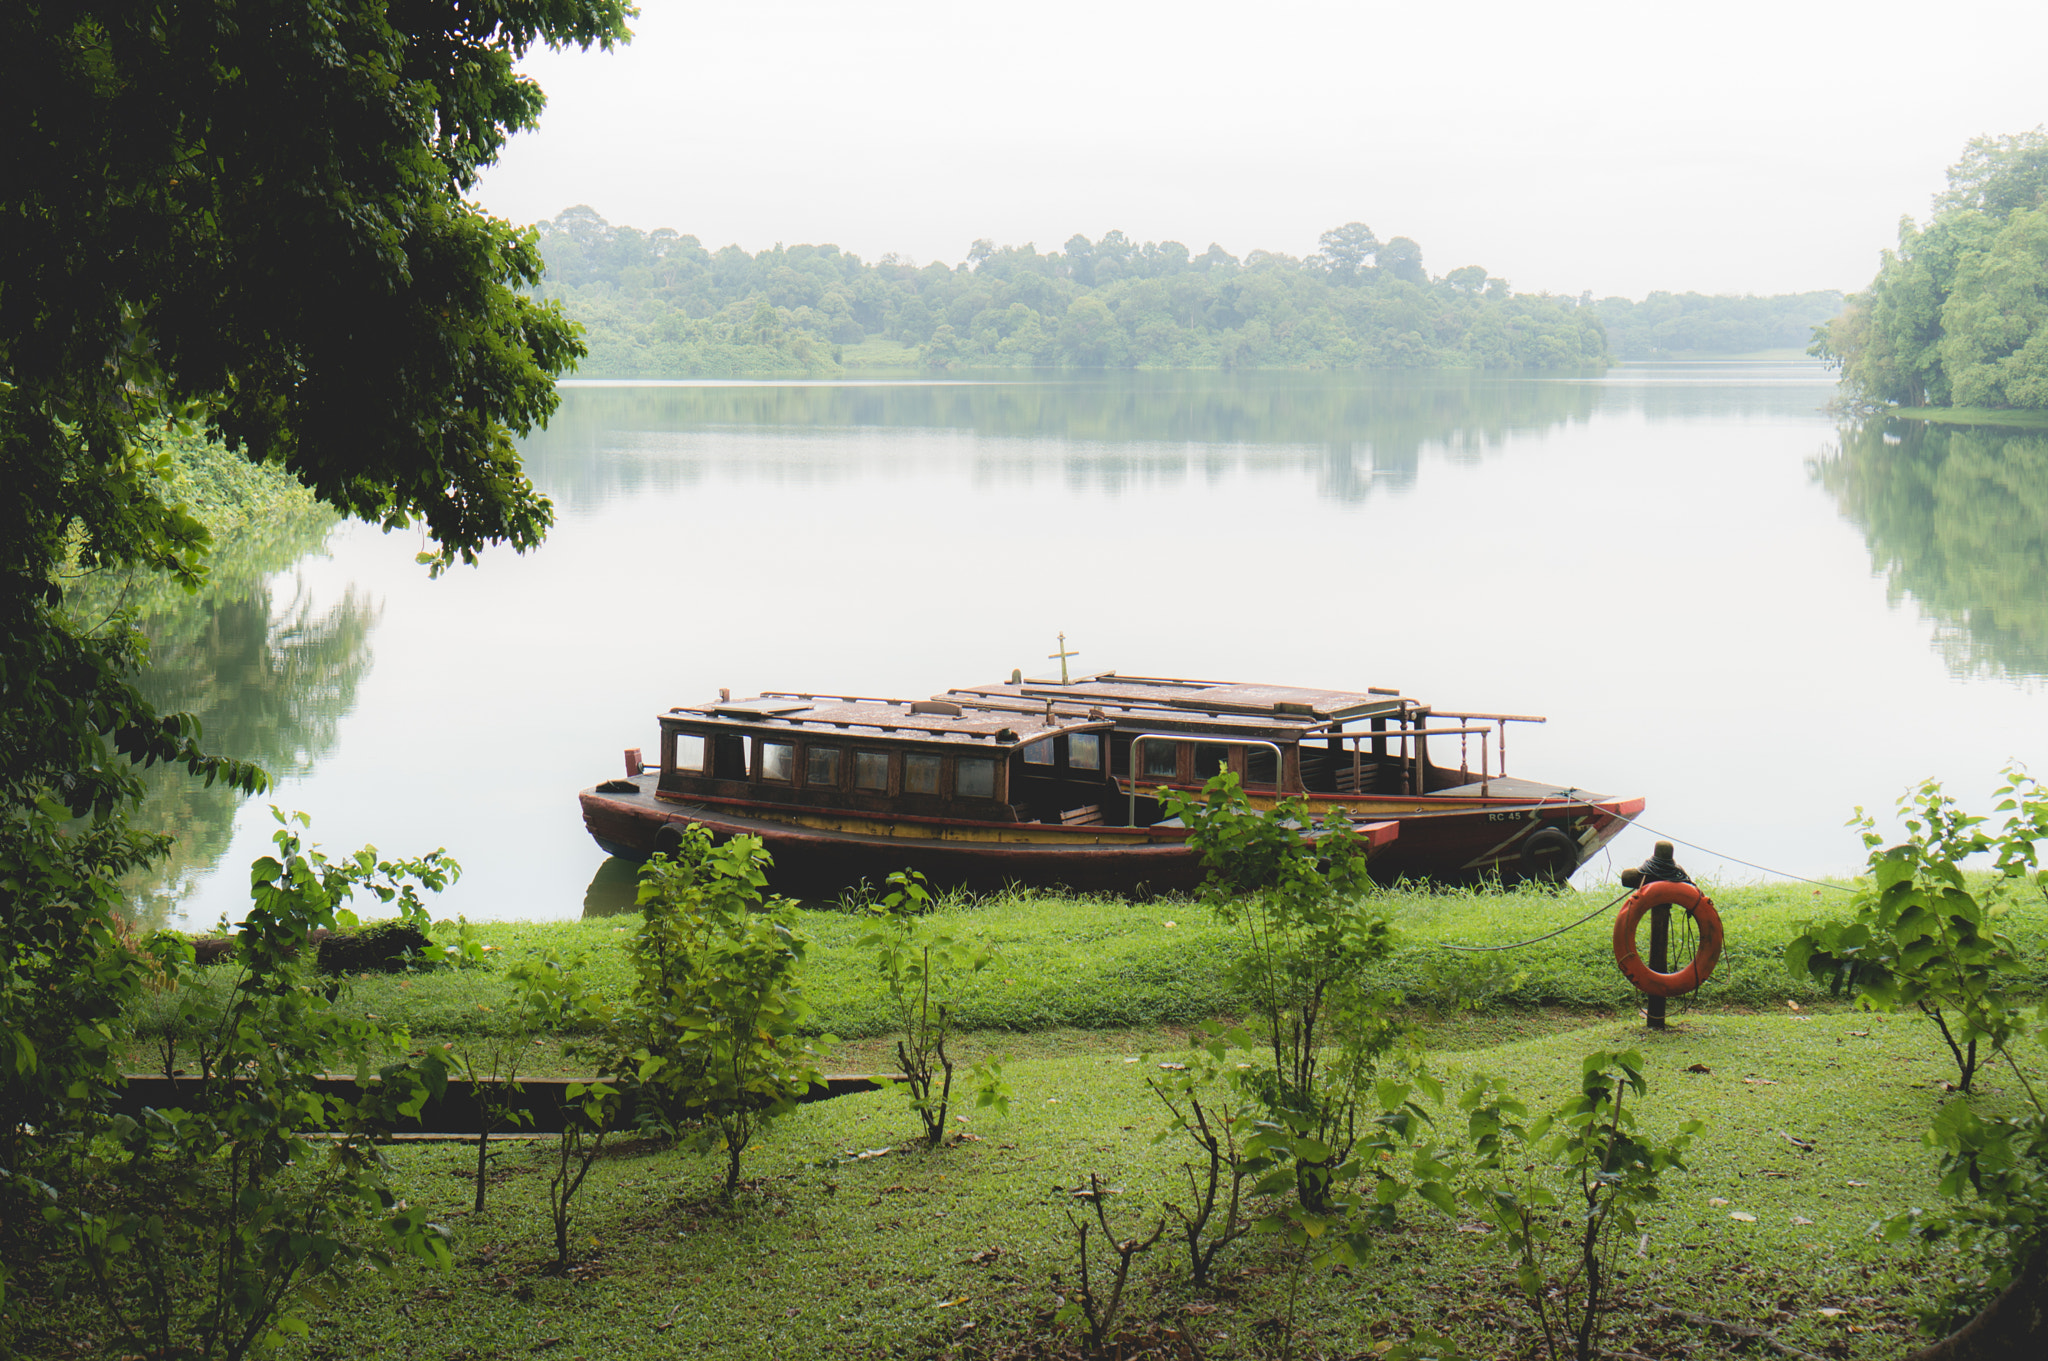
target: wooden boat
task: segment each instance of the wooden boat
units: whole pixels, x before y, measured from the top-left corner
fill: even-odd
[[[914,868],[938,886],[993,891],[1013,884],[1139,895],[1193,889],[1201,880],[1199,860],[1180,823],[1163,819],[1156,800],[1130,801],[1108,765],[1118,726],[1107,717],[969,705],[947,699],[915,700],[777,693],[670,710],[658,716],[661,746],[657,765],[646,767],[638,750],[627,752],[627,776],[580,792],[585,826],[607,853],[636,860],[675,845],[684,826],[700,823],[716,836],[755,834],[774,856],[774,888],[798,896],[830,896],[860,882],[880,886],[891,872]],[[1396,837],[1392,821],[1364,821],[1356,827],[1377,855]]]
[[[1645,803],[1506,775],[1506,724],[1545,721],[1541,716],[1438,711],[1395,690],[1337,691],[1270,685],[1104,673],[1062,681],[1021,679],[951,690],[938,697],[988,714],[1086,716],[1110,722],[1109,765],[1134,823],[1157,815],[1151,792],[1161,787],[1196,790],[1221,764],[1236,772],[1255,806],[1298,795],[1319,815],[1335,811],[1357,821],[1399,820],[1401,835],[1369,861],[1376,880],[1410,878],[1448,884],[1562,882],[1642,812]],[[1455,738],[1460,756],[1455,767],[1431,759]]]

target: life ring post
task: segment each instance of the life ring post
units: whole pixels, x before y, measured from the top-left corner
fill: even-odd
[[[1647,997],[1646,1018],[1651,1029],[1666,1029],[1666,999],[1696,990],[1712,972],[1722,948],[1722,925],[1712,903],[1673,861],[1671,843],[1659,842],[1655,854],[1634,877],[1633,893],[1616,917],[1613,948],[1620,971]],[[1684,907],[1700,930],[1700,948],[1686,969],[1669,972],[1669,910],[1674,906]],[[1650,959],[1646,964],[1636,949],[1636,931],[1645,915],[1651,919]]]
[[[1649,909],[1650,927],[1649,966],[1652,972],[1661,974],[1669,971],[1668,947],[1671,906],[1660,902]],[[1648,997],[1646,1015],[1648,1028],[1658,1030],[1667,1029],[1667,999],[1660,995]]]

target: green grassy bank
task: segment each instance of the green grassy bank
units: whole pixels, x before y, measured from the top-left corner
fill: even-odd
[[[722,1156],[627,1138],[598,1159],[575,1210],[572,1269],[555,1273],[547,1197],[554,1141],[500,1138],[484,1213],[472,1215],[474,1148],[465,1142],[402,1143],[390,1149],[397,1192],[454,1232],[453,1270],[403,1265],[394,1284],[365,1274],[307,1313],[312,1330],[280,1353],[320,1361],[351,1357],[973,1357],[1077,1356],[1078,1338],[1050,1321],[1075,1286],[1074,1193],[1093,1173],[1113,1188],[1117,1234],[1149,1230],[1177,1195],[1188,1154],[1144,1080],[1177,1057],[1194,1022],[1239,1012],[1225,976],[1233,941],[1202,905],[1019,894],[943,903],[948,928],[1000,951],[966,993],[957,1058],[1008,1053],[1009,1112],[967,1108],[949,1148],[922,1150],[910,1107],[893,1091],[858,1094],[800,1108],[746,1151],[746,1189],[730,1207],[715,1197]],[[1723,962],[1703,995],[1674,1007],[1672,1028],[1650,1033],[1611,959],[1607,904],[1616,891],[1390,892],[1380,899],[1402,942],[1380,969],[1430,1043],[1430,1066],[1453,1094],[1467,1073],[1491,1072],[1538,1112],[1576,1092],[1580,1058],[1597,1048],[1641,1048],[1652,1090],[1637,1109],[1652,1137],[1698,1119],[1704,1130],[1620,1260],[1606,1350],[1659,1357],[1735,1355],[1741,1346],[1673,1310],[1768,1328],[1784,1343],[1824,1357],[1898,1358],[1914,1348],[1913,1315],[1966,1268],[1939,1250],[1881,1245],[1872,1224],[1909,1207],[1937,1205],[1934,1158],[1921,1136],[1946,1102],[1953,1068],[1930,1022],[1856,1012],[1786,974],[1779,952],[1805,919],[1844,910],[1848,895],[1808,885],[1708,886],[1728,927]],[[1280,1239],[1255,1235],[1228,1249],[1210,1286],[1197,1288],[1172,1233],[1137,1261],[1126,1319],[1127,1357],[1368,1357],[1424,1328],[1446,1334],[1475,1357],[1536,1356],[1541,1348],[1504,1253],[1482,1227],[1407,1201],[1358,1269],[1308,1272]],[[345,1005],[409,1027],[413,1041],[473,1046],[509,1031],[505,962],[548,950],[585,957],[599,985],[625,992],[631,915],[562,923],[492,923],[476,928],[493,966],[349,979]],[[811,910],[804,984],[822,1029],[844,1036],[827,1069],[886,1070],[891,1021],[858,910]],[[2043,957],[2048,914],[2028,903],[2002,922],[2031,960]],[[160,998],[137,1014],[137,1067],[154,1068],[167,1005]],[[2009,1072],[1987,1070],[1975,1109],[2007,1110]],[[1472,954],[1443,947],[1524,942],[1592,913],[1581,928],[1513,950]],[[1429,1109],[1437,1139],[1456,1144],[1465,1130],[1456,1106]],[[534,1054],[527,1073],[576,1071],[552,1044]],[[64,1350],[61,1327],[30,1341],[43,1356]]]
[[[996,960],[965,987],[958,1019],[963,1031],[999,1033],[1014,1053],[1030,1036],[1079,1032],[1155,1032],[1238,1011],[1226,978],[1233,940],[1208,909],[1186,899],[1141,903],[1041,894],[1005,894],[977,900],[949,898],[940,905],[951,932],[996,948]],[[1619,892],[1610,886],[1581,891],[1390,891],[1378,903],[1399,931],[1397,951],[1377,974],[1418,1016],[1440,1018],[1473,1007],[1464,1024],[1496,1039],[1511,1037],[1540,1014],[1633,1015],[1642,1001],[1613,964],[1610,913],[1602,912],[1573,931],[1522,948],[1463,952],[1447,945],[1503,946],[1546,934],[1600,909]],[[1704,991],[1673,1009],[1782,1009],[1788,999],[1809,1007],[1827,1002],[1826,992],[1785,972],[1781,949],[1803,921],[1843,911],[1848,894],[1803,884],[1709,886],[1726,931],[1722,959]],[[512,988],[500,968],[368,976],[352,982],[348,1004],[410,1029],[416,1041],[478,1039],[507,1031]],[[801,914],[809,945],[802,976],[820,1030],[853,1042],[880,1037],[894,1024],[871,953],[856,944],[872,927],[862,911],[808,910]],[[623,993],[632,982],[623,947],[639,918],[626,915],[566,922],[498,922],[476,928],[497,961],[531,957],[552,948],[565,958],[585,955],[594,984]],[[2028,960],[2048,959],[2048,912],[2034,910],[2006,921]],[[139,1017],[144,1039],[155,1035],[159,1016]]]

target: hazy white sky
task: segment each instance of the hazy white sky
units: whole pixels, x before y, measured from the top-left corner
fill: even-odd
[[[525,63],[551,100],[538,132],[516,137],[479,191],[488,210],[525,223],[585,202],[613,222],[696,234],[708,247],[830,241],[872,260],[887,252],[957,263],[976,237],[1054,249],[1075,232],[1149,239],[1306,254],[1326,228],[1353,220],[1419,241],[1432,274],[1476,262],[1521,290],[1639,297],[1653,289],[1770,293],[1866,284],[1902,213],[1921,216],[1968,137],[2024,130],[2048,120],[2044,0],[1795,0],[1322,3],[1119,0],[1028,5],[770,0],[715,4],[643,0],[634,43],[614,54],[537,52]]]

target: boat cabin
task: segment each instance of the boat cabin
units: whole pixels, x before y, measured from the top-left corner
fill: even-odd
[[[1486,797],[1521,792],[1505,776],[1505,723],[1545,721],[1536,716],[1439,712],[1395,690],[1338,691],[1260,684],[1103,674],[1066,681],[1022,680],[958,688],[936,698],[992,713],[1083,713],[1112,723],[1108,766],[1112,776],[1144,785],[1198,786],[1223,766],[1237,773],[1248,793],[1413,796],[1425,794]],[[1438,765],[1431,761],[1430,741],[1457,741],[1459,766]]]
[[[945,698],[919,701],[786,693],[772,693],[698,707],[678,707],[660,715],[661,749],[656,798],[687,802],[709,801],[785,812],[1010,823],[1101,824],[1115,811],[1117,789],[1106,763],[1114,724],[1103,718],[1054,714],[1042,703],[1035,713],[973,708]]]

